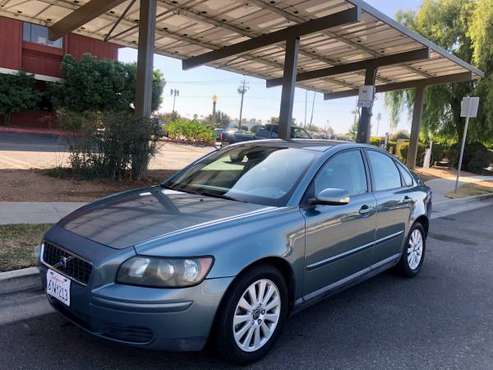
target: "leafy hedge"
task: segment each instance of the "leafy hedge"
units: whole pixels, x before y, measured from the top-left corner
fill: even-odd
[[[173,121],[172,121],[166,125],[166,131],[169,138],[176,141],[197,144],[214,144],[215,138],[214,130],[196,120],[190,120],[183,118],[179,118]]]
[[[135,104],[137,67],[135,63],[131,64],[110,60],[100,59],[86,54],[78,61],[70,55],[65,55],[61,65],[63,82],[52,84],[51,90],[56,107],[76,112],[97,111],[131,111],[131,106]],[[161,97],[165,84],[164,78],[158,70],[154,70],[152,86],[152,111],[158,110],[161,101]]]
[[[409,142],[404,142],[406,143],[400,143],[398,156],[400,160],[406,164],[409,147]],[[416,161],[417,166],[423,166],[426,148],[425,144],[419,143],[418,145],[418,149]]]
[[[486,148],[486,146],[479,142],[475,142],[471,143],[468,143],[465,148],[462,166],[464,170],[474,173],[478,173],[480,174],[491,164],[493,160],[491,152]],[[460,144],[456,143],[451,146],[450,150],[449,155],[451,162],[456,169],[457,169],[460,155]]]
[[[29,75],[23,72],[14,75],[2,74],[0,76],[0,115],[3,115],[3,120],[5,125],[10,124],[12,113],[35,109],[40,100],[40,93],[36,91],[35,86],[36,81],[32,75]]]
[[[110,178],[116,180],[127,178],[139,179],[145,176],[149,161],[156,152],[161,130],[158,120],[138,118],[133,112],[82,112],[58,111],[58,117],[61,128],[73,133],[70,142],[70,165],[75,174],[87,178]]]

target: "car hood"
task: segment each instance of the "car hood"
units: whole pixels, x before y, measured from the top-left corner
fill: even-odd
[[[117,249],[123,249],[169,233],[196,226],[223,221],[242,215],[255,214],[260,210],[272,207],[186,193],[169,190],[158,187],[140,189],[111,196],[97,201],[81,208],[64,218],[59,225],[69,231],[98,243]]]

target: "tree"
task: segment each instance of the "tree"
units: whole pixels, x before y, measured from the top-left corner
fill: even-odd
[[[35,90],[35,79],[30,75],[20,71],[19,73],[14,75],[0,74],[0,112],[3,116],[4,125],[10,125],[12,113],[16,112],[33,110],[40,100],[41,94]]]
[[[480,115],[472,127],[468,137],[469,141],[493,139],[493,108],[487,102],[493,98],[493,81],[492,77],[493,67],[492,57],[493,53],[493,2],[489,0],[424,0],[422,6],[416,13],[408,12],[397,14],[398,20],[407,26],[437,43],[469,63],[474,63],[484,69],[486,76],[480,83],[474,82],[454,83],[427,87],[425,97],[425,106],[422,123],[422,130],[426,133],[460,141],[463,135],[464,121],[460,116],[461,101],[464,96],[471,95],[479,95],[482,99],[482,107]],[[396,121],[401,110],[405,105],[410,112],[414,104],[415,90],[394,91],[386,94],[385,102],[390,111],[391,121]]]
[[[353,124],[350,129],[347,135],[350,139],[350,140],[355,141],[356,139],[359,125],[360,115],[360,110],[355,108],[351,113],[354,117],[353,120]]]
[[[212,123],[215,127],[220,128],[224,128],[228,126],[231,122],[232,120],[230,116],[225,113],[221,111],[216,111],[216,113],[214,117],[211,113],[207,118],[207,122],[208,122]]]
[[[54,86],[55,105],[75,112],[92,111],[129,111],[135,103],[137,69],[136,64],[127,64],[116,61],[99,59],[87,54],[78,61],[69,55],[65,56],[62,62],[62,72],[63,82]],[[161,96],[165,85],[165,81],[161,73],[155,69],[153,74],[152,95],[152,110],[156,111],[161,103]]]

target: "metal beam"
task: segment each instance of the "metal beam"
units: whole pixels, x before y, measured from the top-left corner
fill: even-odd
[[[286,40],[321,31],[325,29],[359,21],[360,17],[360,12],[358,7],[355,7],[333,14],[308,21],[304,23],[291,26],[281,30],[259,36],[239,43],[224,47],[218,50],[213,51],[184,60],[182,65],[184,70],[196,67],[214,61],[247,52],[251,50],[278,43]]]
[[[125,9],[123,13],[119,16],[118,20],[114,23],[110,30],[105,36],[104,41],[107,42],[111,36],[112,33],[120,23],[125,16],[126,16],[128,12],[134,4],[136,0],[131,0]]]
[[[437,77],[426,79],[421,79],[402,82],[392,83],[384,85],[380,85],[376,86],[376,92],[378,93],[391,91],[404,89],[415,88],[419,86],[426,86],[443,84],[448,83],[460,82],[464,82],[473,80],[473,76],[471,72],[466,72],[457,74]],[[356,96],[359,94],[359,90],[351,90],[329,93],[324,94],[324,99],[327,100]]]
[[[291,134],[292,114],[294,101],[296,82],[297,65],[300,37],[294,37],[286,40],[286,49],[284,65],[282,94],[281,97],[281,103],[279,121],[279,136],[281,139],[288,140],[291,138]]]
[[[410,141],[407,156],[407,165],[410,169],[414,169],[416,167],[416,163],[418,148],[419,135],[422,117],[424,105],[424,100],[425,86],[418,86],[416,89],[415,101],[414,104],[411,130]]]
[[[139,42],[138,51],[137,73],[136,92],[136,103],[135,101],[136,114],[140,117],[150,117],[152,110],[152,93],[153,71],[153,61],[155,34],[156,10],[157,9],[156,0],[140,0]]]
[[[49,27],[49,40],[56,40],[64,35],[73,31],[104,13],[128,0],[108,0],[104,1],[98,0],[92,0],[90,1]]]
[[[301,73],[297,75],[297,80],[298,82],[352,72],[369,68],[375,68],[403,63],[417,60],[428,59],[430,55],[430,50],[427,48],[420,49],[367,60],[360,61],[312,71]],[[266,80],[266,87],[272,87],[282,85],[282,78]]]
[[[278,7],[274,2],[263,0],[251,0],[249,1],[263,8],[268,9],[274,13],[282,16],[287,19],[291,21],[298,22],[302,22],[306,20],[309,16],[306,12],[301,9],[299,10],[299,14],[295,15],[289,12],[284,9]],[[336,39],[346,44],[371,55],[375,57],[379,55],[376,51],[357,42],[348,38],[329,31],[324,31],[324,34],[331,38]],[[413,72],[421,75],[428,78],[431,77],[429,74],[416,68],[410,66],[406,66],[406,68]],[[353,5],[355,5],[366,11],[368,3],[363,2],[360,2]],[[360,0],[347,0],[353,3]],[[305,14],[302,16],[298,15],[300,14]]]
[[[159,4],[167,6],[170,10],[178,12],[179,14],[198,21],[220,28],[234,32],[242,36],[246,36],[250,38],[254,38],[262,35],[257,31],[252,31],[249,26],[247,30],[246,28],[224,22],[220,19],[210,15],[206,15],[200,11],[193,8],[193,6],[186,6],[177,4],[174,0],[158,0]],[[330,58],[326,56],[323,56],[313,51],[306,47],[305,48],[300,45],[299,54],[325,63],[332,66],[337,64],[336,60]],[[334,78],[333,78],[329,80],[336,84],[347,87],[352,85]],[[383,82],[389,82],[387,79],[379,78]]]
[[[362,107],[361,110],[360,119],[358,127],[356,142],[360,143],[368,143],[370,138],[371,130],[371,125],[372,107]],[[365,80],[365,85],[375,85],[376,78],[377,72],[377,68],[371,67],[366,69]]]

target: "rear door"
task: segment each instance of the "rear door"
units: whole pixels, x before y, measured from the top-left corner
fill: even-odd
[[[304,286],[305,299],[309,299],[330,289],[334,288],[346,278],[368,267],[371,262],[371,247],[375,237],[376,219],[375,213],[376,201],[373,195],[369,191],[369,179],[361,150],[357,149],[352,149],[336,154],[330,158],[315,177],[305,197],[310,197],[322,190],[328,188],[338,188],[346,190],[350,193],[350,203],[346,205],[331,206],[327,205],[318,205],[314,207],[306,207],[303,211],[306,222],[306,260]]]
[[[370,149],[366,151],[372,179],[372,185],[377,204],[377,209],[376,220],[377,224],[375,245],[373,249],[374,253],[372,258],[374,263],[394,257],[400,254],[403,241],[405,237],[406,227],[410,219],[413,205],[413,199],[408,188],[403,185],[401,175],[396,162],[391,156],[379,151]]]

